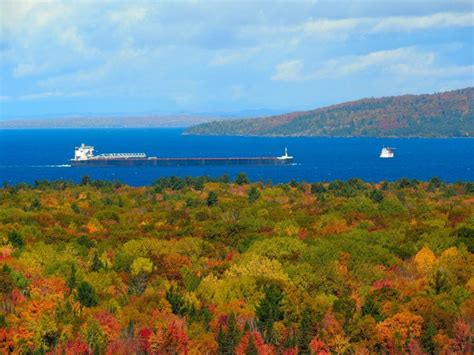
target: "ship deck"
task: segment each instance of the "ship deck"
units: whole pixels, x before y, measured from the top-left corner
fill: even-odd
[[[71,166],[175,166],[198,165],[282,165],[292,163],[292,158],[281,159],[277,157],[194,157],[190,158],[182,157],[172,157],[168,158],[164,157],[151,157],[147,158],[103,159],[92,158],[87,160],[71,160]]]

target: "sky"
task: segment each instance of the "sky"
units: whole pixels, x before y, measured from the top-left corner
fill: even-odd
[[[474,2],[454,0],[403,0],[223,1],[0,1],[0,119],[31,117],[75,115],[124,115],[232,112],[262,109],[283,112],[310,109],[361,98],[438,92],[474,86]]]

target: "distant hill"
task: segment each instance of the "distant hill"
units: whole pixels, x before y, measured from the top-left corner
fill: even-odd
[[[39,118],[17,119],[0,120],[0,129],[39,129],[62,128],[66,129],[73,128],[149,128],[186,127],[218,119],[222,119],[222,117],[218,117],[182,115],[170,116],[159,115],[161,116],[145,116],[123,117],[83,117]]]
[[[303,112],[297,112],[261,118],[219,121],[204,123],[188,128],[184,134],[203,135],[243,135],[266,136],[323,136],[418,137],[474,137],[474,87],[457,90],[440,93],[421,95],[408,95],[378,98],[368,98]]]

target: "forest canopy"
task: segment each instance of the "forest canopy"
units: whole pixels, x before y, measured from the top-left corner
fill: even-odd
[[[109,353],[272,354],[324,354],[360,353],[463,354],[472,353],[472,334],[474,318],[474,182],[446,183],[437,178],[425,182],[409,179],[372,184],[356,179],[323,183],[291,182],[287,184],[251,183],[242,173],[235,182],[227,177],[161,178],[150,186],[132,187],[116,182],[94,181],[85,176],[79,185],[66,181],[38,181],[34,184],[3,185],[0,194],[0,352],[71,354]]]

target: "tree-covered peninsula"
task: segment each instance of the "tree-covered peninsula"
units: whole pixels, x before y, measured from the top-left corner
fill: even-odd
[[[268,182],[252,183],[241,173],[233,183],[227,178],[160,178],[152,186],[136,187],[84,178],[81,183],[39,181],[33,185],[22,184],[0,187],[0,352],[42,354],[356,354],[378,353],[399,354],[472,354],[472,334],[474,318],[474,186],[472,182],[447,184],[436,178],[426,182],[407,179],[370,184],[357,179],[312,184],[299,182],[275,185]]]
[[[427,95],[411,95],[377,98],[368,98],[321,108],[309,111],[297,112],[261,118],[218,121],[200,124],[186,129],[185,134],[202,135],[240,135],[263,136],[298,136],[351,137],[474,137],[474,87],[464,89]]]

